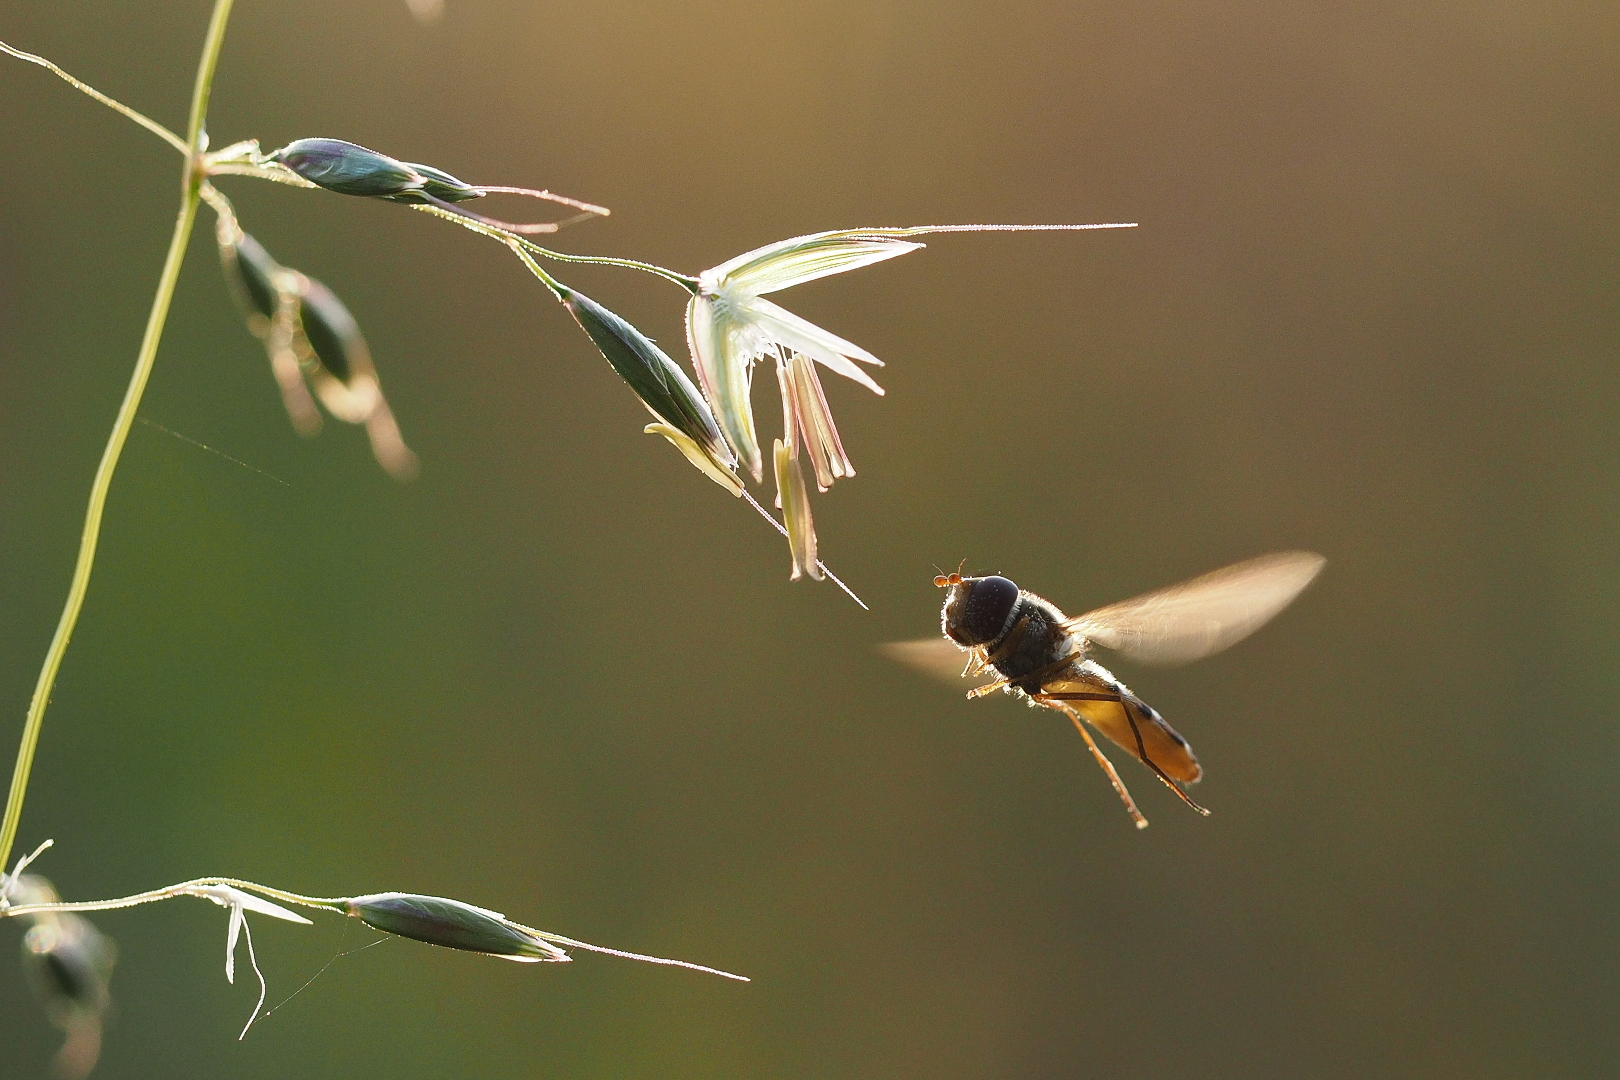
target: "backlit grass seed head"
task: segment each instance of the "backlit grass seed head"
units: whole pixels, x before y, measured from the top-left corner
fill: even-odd
[[[346,901],[346,912],[377,930],[443,947],[494,956],[519,962],[564,961],[569,959],[566,953],[542,939],[534,932],[507,919],[501,914],[451,899],[417,894],[390,892],[353,898]]]
[[[678,365],[636,327],[585,295],[557,284],[559,298],[617,373],[660,422],[646,429],[664,435],[706,474],[739,495],[742,483],[734,475],[736,460],[701,393]]]
[[[722,466],[711,453],[684,432],[661,422],[646,425],[643,433],[663,435],[691,464],[728,491],[735,497],[741,497],[745,490],[745,485],[732,468]]]
[[[764,298],[766,294],[905,254],[924,245],[894,238],[833,231],[794,238],[748,252],[699,275],[699,287],[687,308],[687,332],[694,366],[719,422],[743,467],[758,480],[763,478],[762,460],[749,396],[753,364],[768,357],[784,368],[797,353],[882,395],[883,391],[856,362],[879,366],[883,363],[866,350],[803,319]],[[819,399],[821,416],[806,422],[807,435],[819,442],[826,457],[846,463],[812,365],[806,364],[805,393]],[[807,402],[794,402],[796,415]]]
[[[269,155],[267,159],[279,163],[311,183],[336,193],[411,203],[428,202],[423,193],[446,202],[456,202],[481,197],[487,193],[440,170],[414,163],[404,162],[346,141],[326,138],[308,138],[295,141]]]
[[[408,163],[408,167],[420,174],[423,179],[421,192],[451,203],[483,197],[486,193],[483,189],[470,185],[443,171],[420,163]],[[396,201],[409,202],[420,201],[413,192],[406,192],[394,197]]]
[[[418,460],[405,444],[382,390],[366,343],[356,320],[333,292],[318,281],[280,264],[252,237],[241,230],[223,202],[217,234],[225,275],[247,318],[249,329],[265,343],[274,375],[294,428],[307,437],[319,432],[322,421],[313,401],[316,396],[334,417],[344,422],[365,425],[377,462],[396,479],[409,479],[417,472]]]
[[[773,470],[777,488],[776,505],[782,512],[791,555],[790,581],[804,576],[820,581],[823,575],[817,560],[817,539],[801,462],[801,448],[804,444],[808,420],[800,415],[801,396],[795,382],[804,370],[814,370],[799,354],[793,353],[787,363],[777,365],[779,392],[783,407],[785,440],[773,440]]]
[[[883,391],[858,363],[881,366],[882,362],[866,350],[787,311],[763,296],[806,282],[896,257],[924,245],[891,237],[832,231],[795,238],[753,250],[702,273],[687,312],[687,333],[694,367],[741,465],[759,481],[764,475],[751,404],[753,364],[769,357],[776,367],[784,415],[783,439],[773,443],[773,471],[790,545],[792,580],[804,576],[820,580],[815,532],[801,461],[808,455],[819,491],[825,491],[838,479],[856,472],[839,436],[816,367],[818,363],[882,395]]]
[[[790,352],[784,363],[778,366],[779,382],[783,396],[785,433],[795,433],[798,443],[809,455],[819,491],[826,491],[837,478],[853,476],[856,472],[842,445],[813,362],[801,353]]]
[[[1082,225],[952,225],[841,230],[804,235],[757,248],[701,273],[685,314],[689,348],[700,383],[741,468],[758,480],[763,480],[763,463],[751,405],[751,382],[755,363],[768,358],[775,362],[784,408],[784,437],[774,449],[773,466],[793,558],[792,576],[817,576],[813,523],[804,491],[801,458],[808,456],[819,490],[855,471],[838,433],[819,378],[818,364],[881,395],[883,391],[860,365],[882,366],[882,361],[864,349],[765,299],[767,294],[904,255],[925,246],[909,237],[948,232],[1069,231],[1133,227],[1127,224]]]

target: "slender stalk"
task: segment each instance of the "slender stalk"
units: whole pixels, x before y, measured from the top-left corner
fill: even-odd
[[[189,154],[188,144],[172,131],[134,109],[104,94],[70,74],[46,58],[17,49],[0,40],[0,51],[14,57],[43,67],[57,75],[77,89],[101,103],[116,111],[157,135],[182,154]]]
[[[184,896],[191,896],[219,901],[209,890],[224,886],[291,904],[353,915],[349,908],[352,898],[328,898],[307,896],[239,879],[224,877],[204,877],[120,898],[99,901],[55,902],[0,907],[0,918],[95,912],[123,909]],[[501,918],[511,927],[550,942],[592,952],[661,965],[679,967],[745,982],[751,981],[746,977],[704,965],[596,945]]]
[[[844,230],[828,235],[902,237],[937,233],[972,232],[1078,231],[1137,227],[1135,222],[1093,224],[1019,225],[979,224],[903,227],[885,227]],[[632,259],[568,254],[548,249],[520,237],[512,237],[529,251],[549,259],[565,262],[613,266],[643,271],[668,280],[695,294],[698,287],[698,278],[649,263]],[[461,215],[438,211],[438,215],[456,221]],[[416,205],[415,209],[435,212],[436,208]]]
[[[541,267],[516,239],[508,242],[509,247],[531,272],[540,280],[559,302],[564,299],[564,287]]]
[[[234,0],[216,0],[208,28],[195,79],[187,132],[187,142],[193,156],[206,147],[205,124],[212,83],[222,46],[226,27]]]
[[[258,894],[287,903],[326,910],[344,912],[345,898],[323,898],[306,896],[227,877],[204,877],[120,898],[96,901],[56,902],[22,905],[12,905],[0,910],[0,917],[20,917],[47,914],[96,912],[123,909],[184,896],[205,896],[204,890],[217,886],[224,886]]]
[[[523,246],[532,252],[559,262],[612,266],[643,271],[675,283],[690,293],[697,292],[697,278],[649,263],[632,259],[601,256],[591,256],[571,254],[554,251],[523,239]]]
[[[4,866],[13,848],[42,723],[55,680],[84,602],[94,563],[105,505],[112,478],[135,417],[153,365],[197,212],[202,177],[196,163],[206,144],[205,121],[210,89],[233,0],[216,0],[196,75],[186,139],[187,157],[182,177],[181,204],[133,372],[92,483],[79,550],[64,609],[46,655],[29,708],[0,828],[0,866]]]
[[[573,255],[554,251],[540,246],[519,236],[490,226],[457,212],[428,204],[415,204],[410,208],[449,220],[480,234],[494,238],[510,246],[514,242],[531,252],[550,259],[563,262],[611,266],[639,270],[665,279],[679,285],[690,293],[696,292],[697,278],[641,261],[616,257]]]

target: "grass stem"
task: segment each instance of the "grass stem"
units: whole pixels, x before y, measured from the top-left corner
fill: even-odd
[[[113,476],[148,382],[196,217],[202,181],[197,162],[206,146],[205,120],[211,86],[233,0],[216,0],[203,48],[194,85],[186,142],[187,161],[182,174],[181,204],[131,378],[93,480],[78,553],[65,605],[45,658],[28,711],[0,829],[0,866],[5,866],[14,845],[38,739],[55,680],[84,602],[95,559],[107,496]]]
[[[188,144],[172,131],[134,109],[99,91],[75,77],[51,61],[41,56],[20,50],[0,41],[0,51],[15,58],[39,65],[57,75],[77,89],[157,135],[175,149],[184,154],[189,154]]]

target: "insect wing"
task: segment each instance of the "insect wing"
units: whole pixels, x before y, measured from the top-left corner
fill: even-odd
[[[1185,663],[1221,651],[1254,632],[1288,605],[1320,572],[1326,559],[1312,552],[1295,551],[1268,554],[1220,569],[1188,581],[1098,609],[1067,621],[1064,626],[1075,634],[1138,661],[1161,664]]]
[[[973,654],[960,648],[943,636],[915,640],[889,643],[878,646],[878,650],[884,655],[914,669],[937,678],[952,681],[959,679],[975,658]],[[975,682],[986,682],[994,673],[985,672],[976,677]]]

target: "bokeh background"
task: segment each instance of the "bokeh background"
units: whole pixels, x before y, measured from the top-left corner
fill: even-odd
[[[343,958],[238,1044],[256,987],[222,980],[223,912],[188,900],[98,918],[122,948],[102,1077],[658,1078],[1569,1077],[1607,1075],[1620,1044],[1619,665],[1620,204],[1616,198],[1619,19],[1603,2],[1125,2],[534,3],[452,0],[436,26],[415,22],[403,0],[240,2],[214,91],[214,141],[340,136],[484,182],[547,186],[615,209],[557,244],[697,270],[771,240],[827,227],[964,221],[1141,221],[1131,233],[936,237],[924,253],[794,290],[782,302],[886,358],[884,399],[832,378],[828,390],[859,474],[816,502],[824,556],[872,605],[864,613],[829,586],[788,583],[785,544],[641,428],[647,416],[565,315],[498,246],[400,207],[226,179],[246,225],[283,261],[327,281],[359,316],[423,474],[403,487],[380,474],[355,428],[296,438],[199,227],[142,415],[283,480],[282,484],[140,424],[115,484],[93,589],[48,718],[20,842],[58,841],[42,867],[71,898],[107,897],[214,872],[325,894],[400,888],[453,895],[582,939],[710,963],[754,976],[751,986],[601,957],[527,968],[396,941]],[[165,146],[33,67],[5,60],[0,88],[0,732],[7,757],[64,594],[89,478],[128,374],[172,218],[178,161]],[[1288,546],[1327,553],[1326,576],[1275,624],[1228,654],[1179,671],[1116,670],[1191,738],[1207,768],[1205,821],[1124,759],[1120,763],[1154,826],[1139,835],[1066,723],[1003,698],[972,703],[876,655],[874,647],[936,629],[935,565],[1002,572],[1075,611]],[[209,4],[9,0],[0,34],[179,127]],[[6,1076],[42,1076],[57,1042],[19,981],[16,926],[0,926],[0,1036]],[[369,933],[334,917],[309,930],[258,921],[272,1005]],[[590,268],[562,275],[683,354],[680,292],[650,277]],[[765,430],[778,423],[772,379],[757,396]]]

